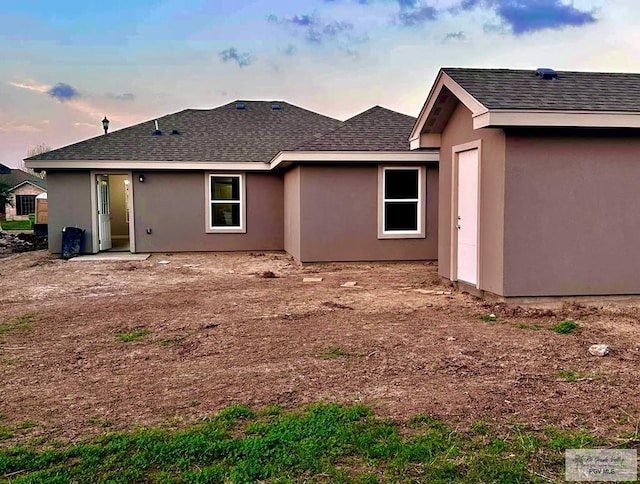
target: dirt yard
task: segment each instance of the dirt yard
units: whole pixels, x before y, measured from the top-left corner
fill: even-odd
[[[258,408],[276,403],[291,409],[318,400],[368,403],[381,415],[399,419],[425,412],[456,427],[487,420],[501,426],[522,423],[538,428],[553,425],[565,428],[582,428],[609,438],[636,431],[640,416],[640,310],[633,308],[592,308],[569,306],[556,312],[497,306],[454,291],[440,283],[434,263],[377,263],[300,265],[284,254],[158,254],[143,262],[82,262],[55,260],[42,251],[0,258],[0,404],[1,424],[16,429],[14,436],[0,442],[4,446],[43,436],[72,442],[101,432],[152,424],[181,426],[236,402]],[[557,334],[548,328],[569,318],[581,326],[569,334]],[[612,353],[604,358],[588,355],[590,344],[608,343]],[[303,283],[303,277],[323,277],[323,282]],[[346,281],[358,281],[355,288],[339,287]],[[277,277],[263,277],[266,270]]]

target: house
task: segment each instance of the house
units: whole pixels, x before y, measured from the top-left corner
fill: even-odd
[[[557,72],[550,69],[526,70],[445,68],[440,71],[410,136],[411,146],[416,149],[437,148],[440,153],[439,173],[438,260],[440,274],[470,292],[515,301],[525,298],[551,296],[591,296],[640,294],[640,114],[640,74]]]
[[[416,119],[377,106],[344,122],[283,102],[238,101],[210,110],[189,109],[26,159],[29,168],[46,169],[48,182],[50,251],[60,252],[62,227],[77,226],[86,230],[84,252],[93,253],[113,249],[141,252],[286,250],[300,261],[421,260],[437,258],[437,150],[410,150],[408,138]]]
[[[61,227],[73,224],[87,229],[86,253],[107,250],[117,236],[125,237],[128,251],[285,250],[301,261],[438,260],[439,274],[472,294],[514,301],[539,297],[625,295],[640,294],[640,134],[640,74],[559,72],[549,69],[527,70],[443,68],[438,74],[417,119],[377,106],[343,122],[281,102],[236,102],[208,111],[187,110],[108,134],[25,160],[28,167],[47,170],[49,180],[51,251],[59,251]]]
[[[0,207],[0,220],[27,220],[31,214],[34,214],[36,210],[36,197],[46,192],[47,185],[45,180],[19,169],[12,169],[4,165],[0,164],[0,184],[10,187],[8,191],[11,197],[11,202]]]

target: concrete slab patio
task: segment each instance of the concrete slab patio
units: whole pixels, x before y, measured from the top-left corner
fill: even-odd
[[[121,252],[103,252],[103,253],[84,255],[79,256],[69,259],[70,261],[83,262],[108,261],[143,261],[149,258],[150,254],[145,254]]]

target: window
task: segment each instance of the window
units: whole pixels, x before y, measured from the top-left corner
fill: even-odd
[[[379,167],[379,223],[378,238],[425,238],[424,208],[425,204],[425,183],[423,167]]]
[[[35,212],[36,195],[15,195],[15,200],[16,216],[24,216],[36,213]]]
[[[207,217],[207,232],[228,233],[246,232],[244,224],[245,217],[244,176],[237,174],[209,174],[207,177],[208,204]]]

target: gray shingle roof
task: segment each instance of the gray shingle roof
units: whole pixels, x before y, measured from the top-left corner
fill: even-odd
[[[537,77],[534,70],[449,68],[441,69],[488,109],[597,111],[640,112],[640,74],[589,72],[578,72],[558,71],[558,80],[544,80]]]
[[[375,106],[347,120],[340,126],[320,136],[314,140],[306,142],[299,146],[297,150],[306,151],[410,151],[408,139],[416,120],[415,118],[379,106]]]
[[[235,102],[208,110],[189,109],[157,118],[163,136],[154,136],[154,120],[148,121],[29,158],[29,160],[123,160],[146,161],[196,161],[219,162],[267,162],[280,151],[294,148],[300,144],[340,125],[341,121],[283,102],[276,102],[281,106],[281,110],[273,110],[271,101],[242,101],[247,109],[237,110]],[[181,135],[171,135],[172,129],[177,129]]]
[[[38,177],[19,169],[10,169],[4,165],[0,165],[0,183],[12,188],[16,187],[26,181],[30,182],[35,185],[45,190],[46,190],[46,181]]]

